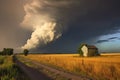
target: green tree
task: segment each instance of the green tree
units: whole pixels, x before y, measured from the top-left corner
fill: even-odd
[[[9,48],[4,48],[2,52],[3,55],[12,55],[14,50],[15,49]]]
[[[83,51],[80,49],[84,46],[82,45],[88,45],[84,43],[83,43],[81,44],[80,45],[78,49],[78,54],[79,52],[80,56],[83,56]]]
[[[23,53],[26,57],[28,55],[29,51],[28,49],[24,49]]]
[[[3,52],[1,50],[0,55],[3,55]]]
[[[13,55],[13,51],[15,51],[11,48],[9,48],[8,51],[9,54],[7,55]]]

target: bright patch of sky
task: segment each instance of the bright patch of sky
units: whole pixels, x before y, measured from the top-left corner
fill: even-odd
[[[120,52],[120,33],[118,33],[120,32],[116,33],[105,35],[99,37],[96,42],[96,46],[98,47],[100,52]]]

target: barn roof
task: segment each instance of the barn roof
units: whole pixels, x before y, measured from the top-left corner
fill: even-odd
[[[93,45],[88,45],[86,46],[90,49],[97,49],[97,47]]]

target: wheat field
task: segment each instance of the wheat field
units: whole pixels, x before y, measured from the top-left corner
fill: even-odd
[[[38,54],[34,55],[35,54],[31,54],[26,57],[27,56],[22,56],[22,57],[37,61],[43,64],[45,64],[49,66],[53,66],[52,67],[60,69],[71,72],[78,75],[88,76],[98,80],[120,80],[120,55],[112,55],[106,54],[108,55],[102,54],[101,56],[97,57],[79,57],[79,55],[77,54],[46,54],[48,55],[40,54],[42,55]]]

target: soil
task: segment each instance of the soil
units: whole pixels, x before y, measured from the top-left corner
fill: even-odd
[[[25,74],[27,74],[28,77],[32,80],[54,80],[52,79],[43,73],[38,71],[39,70],[29,67],[23,63],[16,59],[14,59],[14,62],[22,69]]]

